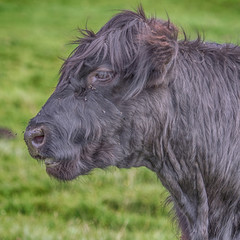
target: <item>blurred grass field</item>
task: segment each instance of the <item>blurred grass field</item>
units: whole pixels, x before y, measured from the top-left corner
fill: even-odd
[[[60,239],[73,240],[77,239],[96,240],[130,240],[134,239],[171,240],[180,238],[176,227],[169,214],[170,206],[163,205],[167,195],[154,173],[144,168],[125,170],[120,170],[113,168],[104,171],[96,170],[91,174],[68,183],[61,183],[49,178],[45,172],[45,168],[30,157],[23,140],[23,132],[29,119],[35,115],[54,89],[58,79],[58,72],[62,63],[59,57],[67,57],[74,46],[66,45],[78,36],[77,27],[84,28],[87,22],[88,27],[96,31],[113,15],[120,9],[134,9],[140,2],[136,0],[119,0],[115,1],[105,0],[5,0],[0,0],[0,127],[9,128],[16,135],[14,139],[0,139],[0,240],[51,240]],[[148,16],[153,15],[166,19],[168,14],[173,23],[184,28],[191,38],[196,37],[197,30],[205,35],[205,39],[210,41],[239,43],[240,37],[240,0],[141,0],[142,4]]]

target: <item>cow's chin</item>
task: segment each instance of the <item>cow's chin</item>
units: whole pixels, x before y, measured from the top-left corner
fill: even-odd
[[[80,175],[84,175],[88,173],[89,171],[90,170],[82,169],[80,167],[80,163],[79,165],[77,161],[65,161],[67,160],[61,161],[57,161],[53,159],[45,159],[46,171],[48,174],[48,175],[53,177],[59,180],[64,181],[68,181],[72,180],[76,178]]]

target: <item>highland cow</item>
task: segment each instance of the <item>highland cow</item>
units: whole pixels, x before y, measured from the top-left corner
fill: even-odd
[[[123,11],[116,15],[96,33],[89,30],[81,30],[83,37],[75,42],[79,44],[62,66],[60,80],[54,92],[38,114],[30,122],[25,133],[25,139],[32,157],[45,161],[46,170],[49,175],[62,180],[70,180],[87,173],[93,169],[114,166],[125,168],[145,166],[155,172],[171,196],[184,240],[240,240],[240,84],[240,47],[230,44],[221,44],[205,42],[199,38],[193,42],[187,39],[178,40],[178,29],[169,21],[146,17],[143,11],[140,7],[137,12]]]

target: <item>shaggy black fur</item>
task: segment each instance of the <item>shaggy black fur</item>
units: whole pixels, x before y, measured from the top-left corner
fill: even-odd
[[[240,47],[226,44],[207,43],[200,40],[190,41],[186,39],[178,41],[178,29],[168,21],[163,21],[155,18],[147,19],[141,7],[138,12],[124,11],[115,16],[95,34],[88,30],[82,30],[83,37],[77,41],[78,45],[62,66],[60,80],[56,89],[36,117],[31,120],[25,134],[25,140],[33,157],[45,160],[47,173],[61,180],[70,180],[95,168],[103,168],[112,165],[122,168],[145,166],[155,172],[170,194],[173,201],[182,231],[182,240],[219,240],[240,239],[240,82]]]

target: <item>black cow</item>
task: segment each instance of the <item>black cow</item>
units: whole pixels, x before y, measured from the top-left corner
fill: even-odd
[[[164,21],[154,18],[147,19],[141,7],[137,12],[123,11],[115,16],[96,33],[88,30],[81,30],[83,37],[77,41],[78,46],[62,66],[60,80],[54,92],[38,114],[30,122],[25,133],[25,139],[32,157],[45,161],[47,174],[62,180],[70,180],[80,175],[86,174],[94,168],[105,168],[112,165],[121,168],[125,168],[145,166],[155,172],[171,196],[182,233],[182,240],[221,240],[240,240],[240,47],[229,44],[208,43],[201,40],[190,41],[186,38],[178,41],[178,29],[168,21]]]

